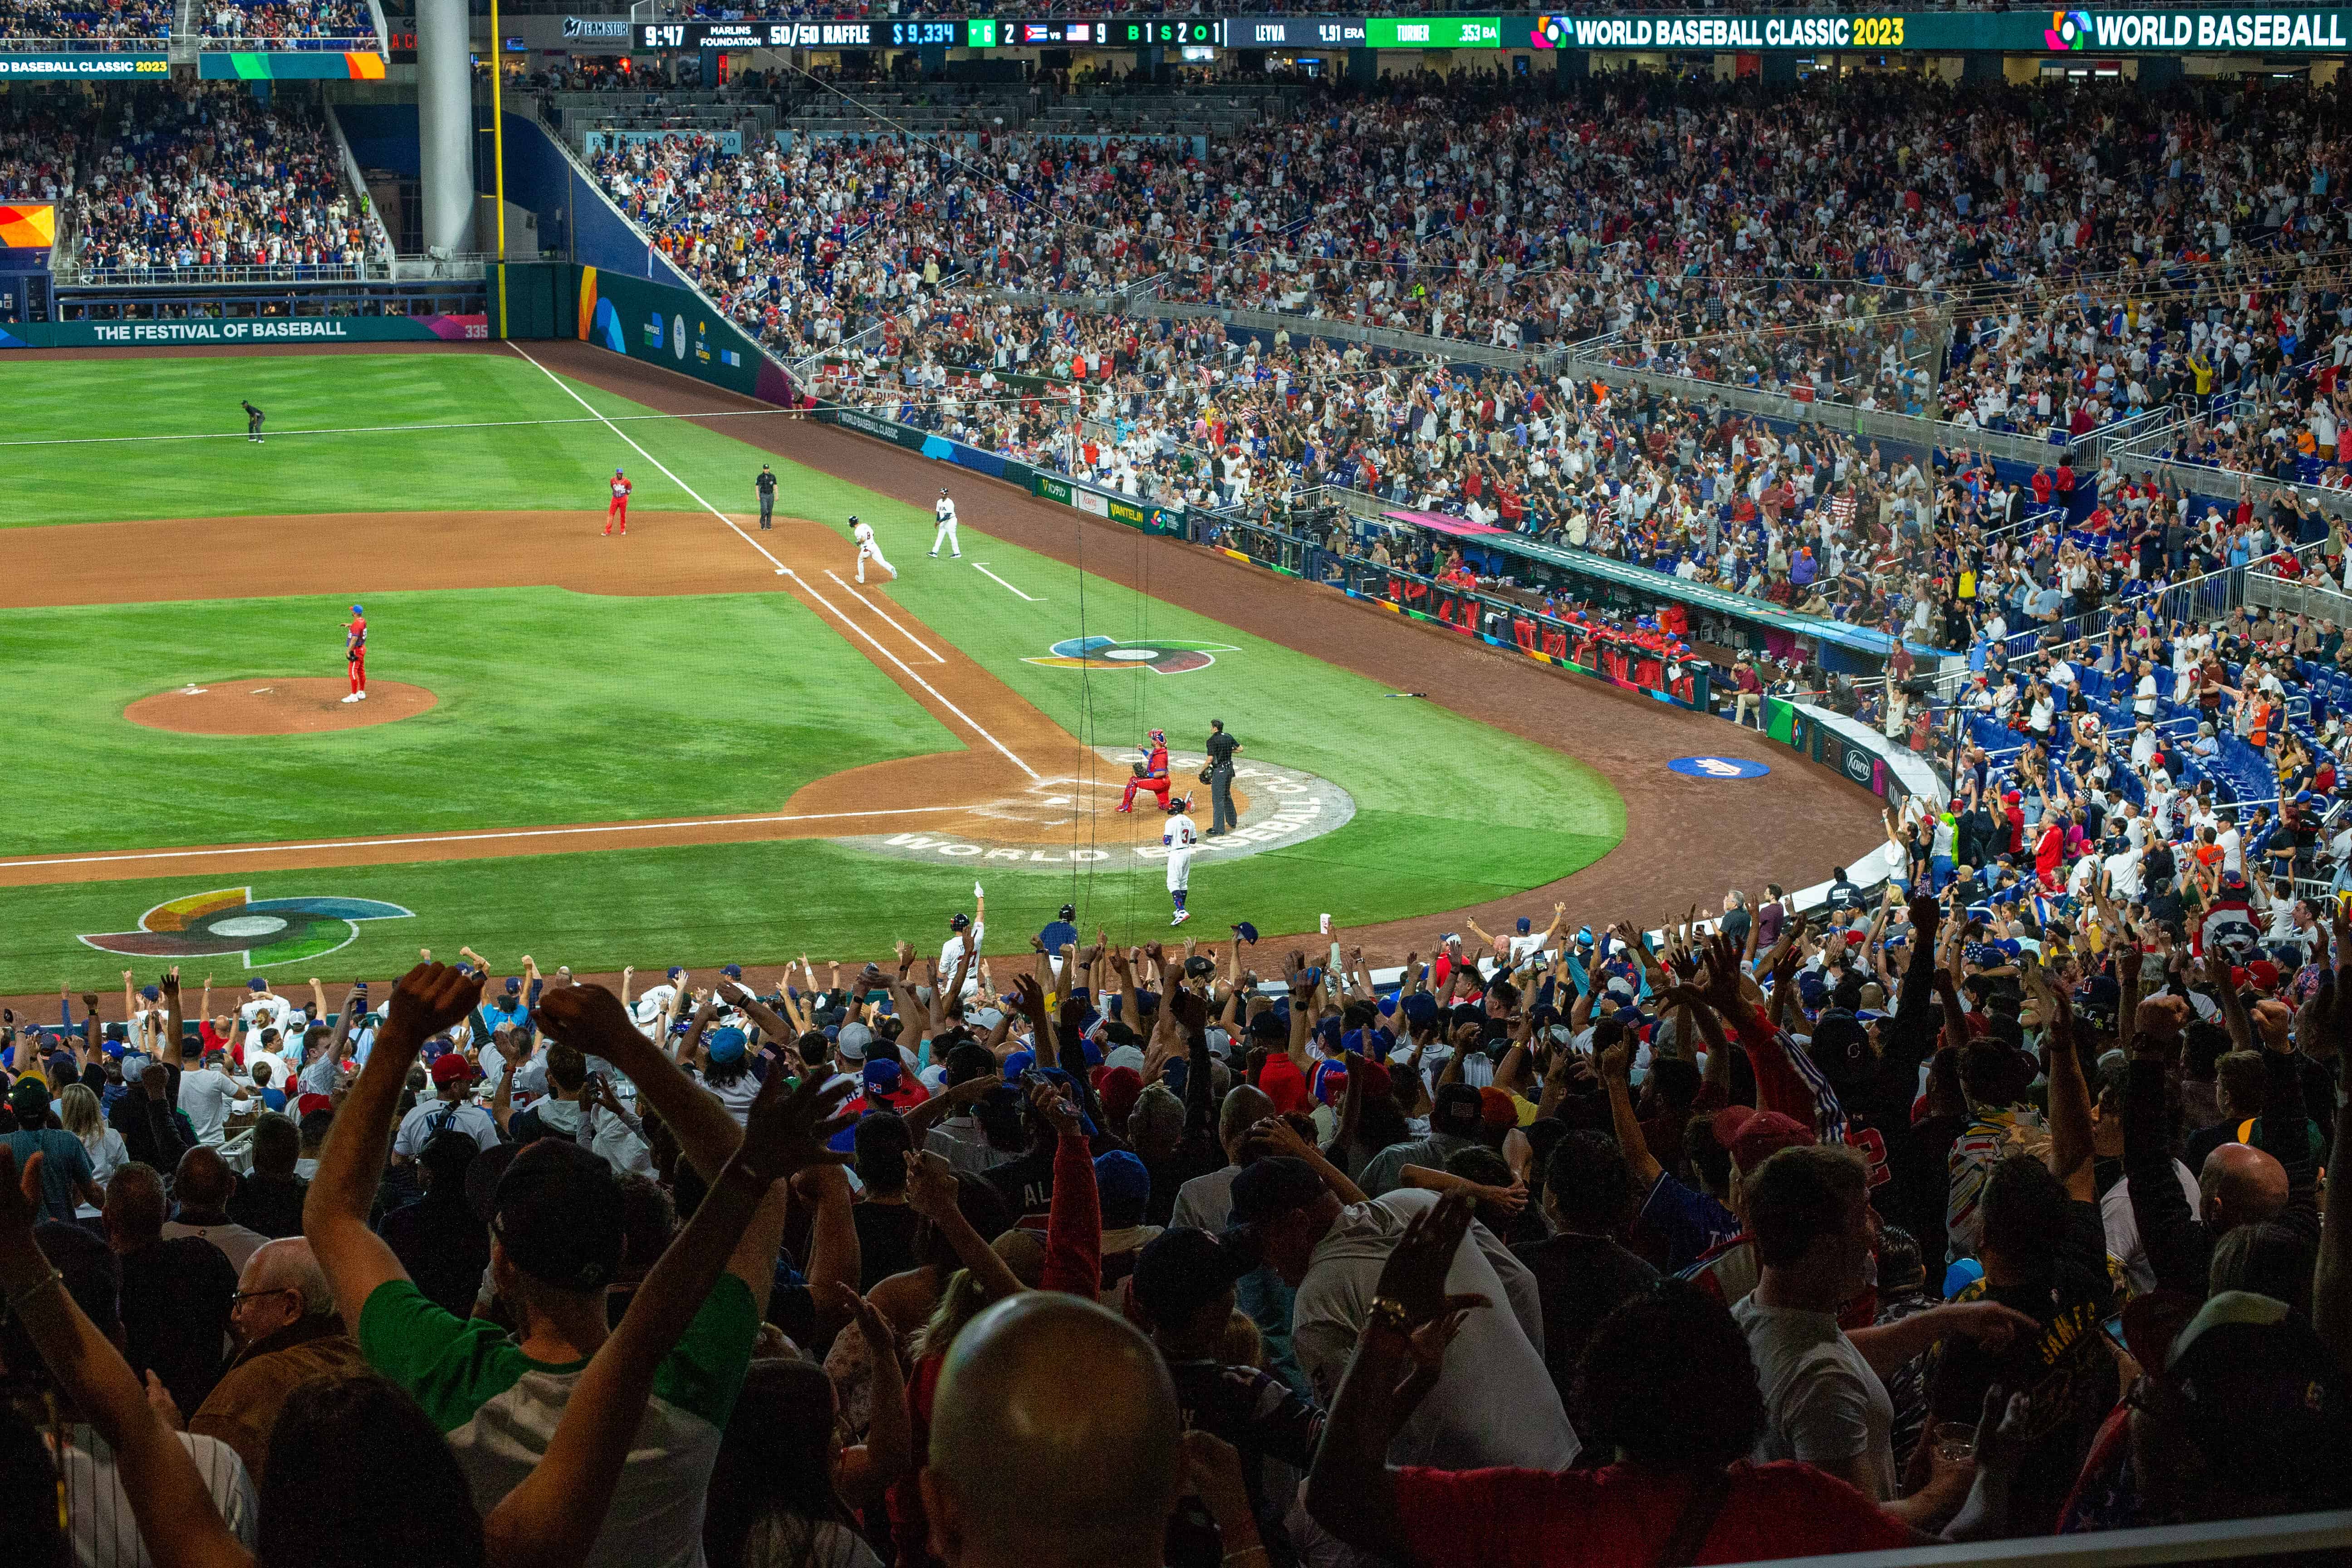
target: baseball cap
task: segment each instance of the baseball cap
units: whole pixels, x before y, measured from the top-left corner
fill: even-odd
[[[906,1078],[902,1066],[897,1059],[878,1058],[866,1063],[861,1073],[861,1081],[869,1104],[879,1101],[902,1110],[928,1097]]]
[[[625,1199],[613,1168],[604,1158],[572,1142],[543,1138],[521,1149],[499,1179],[492,1198],[491,1230],[516,1267],[534,1279],[560,1289],[589,1292],[609,1282],[617,1271],[623,1250]]]
[[[1531,920],[1528,917],[1519,917],[1517,921],[1517,931],[1518,934],[1524,935],[1531,933],[1532,924]]]
[[[1101,1226],[1107,1230],[1122,1229],[1143,1222],[1150,1184],[1149,1173],[1139,1157],[1128,1150],[1113,1150],[1096,1158],[1093,1164],[1099,1197]]]
[[[1812,1131],[1782,1113],[1734,1105],[1715,1114],[1711,1126],[1717,1139],[1730,1153],[1735,1165],[1742,1174],[1750,1173],[1772,1154],[1785,1148],[1815,1144],[1817,1140]]]
[[[740,964],[730,963],[723,966],[721,973],[725,977],[739,980],[742,978],[742,970]]]
[[[149,984],[142,987],[141,994],[144,999],[152,1002],[160,999],[160,988],[154,984]]]
[[[520,994],[522,988],[522,981],[518,977],[509,977],[505,980],[503,987],[505,993],[510,995]]]
[[[1137,1303],[1155,1324],[1166,1326],[1179,1324],[1223,1289],[1257,1267],[1258,1255],[1246,1232],[1232,1232],[1222,1237],[1194,1227],[1175,1227],[1164,1231],[1140,1249],[1132,1277],[1132,1290]]]
[[[667,967],[665,973],[667,980],[677,981],[684,975],[685,972],[682,966],[672,965]]]
[[[267,983],[262,977],[256,976],[249,978],[247,984],[250,991],[257,993],[267,990]]]
[[[1245,943],[1255,944],[1260,939],[1257,928],[1248,920],[1234,923],[1232,929],[1237,939]]]
[[[1307,1162],[1288,1155],[1262,1159],[1244,1167],[1235,1177],[1232,1187],[1231,1217],[1238,1225],[1258,1225],[1314,1202],[1326,1189],[1322,1179]]]
[[[461,1053],[450,1050],[435,1060],[430,1070],[432,1080],[436,1087],[444,1087],[459,1082],[470,1081],[473,1068]]]
[[[1432,1132],[1464,1138],[1473,1137],[1481,1126],[1484,1116],[1483,1098],[1478,1088],[1465,1083],[1457,1082],[1442,1086],[1438,1090],[1430,1119]]]
[[[837,1052],[844,1059],[862,1062],[874,1037],[872,1030],[865,1024],[853,1022],[842,1025],[835,1043]]]
[[[744,1030],[731,1026],[712,1030],[708,1042],[708,1051],[710,1061],[715,1064],[730,1064],[742,1060],[745,1054],[748,1037]]]

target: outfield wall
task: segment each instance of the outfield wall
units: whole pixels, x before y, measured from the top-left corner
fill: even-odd
[[[481,315],[352,316],[18,323],[0,327],[0,349],[137,347],[319,342],[462,342],[489,336],[487,318]]]

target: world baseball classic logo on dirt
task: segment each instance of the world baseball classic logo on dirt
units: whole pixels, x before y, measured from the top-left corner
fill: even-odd
[[[1195,640],[1151,637],[1128,640],[1093,636],[1054,643],[1048,656],[1027,658],[1024,662],[1043,666],[1108,670],[1140,668],[1161,674],[1185,673],[1207,668],[1215,662],[1214,654],[1239,651],[1234,646]]]
[[[237,956],[248,969],[312,959],[340,950],[357,937],[359,921],[415,917],[411,910],[391,903],[364,899],[316,895],[255,900],[249,888],[235,888],[189,895],[154,906],[140,917],[138,931],[79,936],[81,942],[107,952],[142,957],[181,958]]]

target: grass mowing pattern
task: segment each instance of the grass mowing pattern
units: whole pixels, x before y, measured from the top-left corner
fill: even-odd
[[[249,742],[162,735],[119,720],[128,700],[205,673],[317,673],[343,607],[313,598],[0,613],[0,668],[23,675],[0,700],[0,720],[27,745],[6,840],[37,851],[769,810],[806,778],[882,758],[960,746],[827,623],[778,592],[750,556],[744,595],[676,601],[596,598],[551,589],[371,595],[371,674],[434,688],[442,706],[399,726]],[[1076,734],[1122,746],[1153,725],[1196,750],[1211,717],[1224,718],[1255,758],[1325,774],[1351,791],[1360,814],[1337,834],[1228,863],[1196,863],[1192,904],[1211,934],[1244,917],[1266,930],[1307,929],[1321,911],[1356,924],[1501,898],[1590,865],[1622,837],[1623,805],[1584,764],[1311,658],[1087,574],[1084,631],[1124,639],[1152,635],[1234,645],[1210,668],[1183,676],[1076,671],[1024,663],[1080,630],[1077,570],[964,530],[965,562],[928,562],[930,513],[678,420],[622,426],[710,502],[749,517],[759,464],[775,463],[780,512],[817,518],[844,535],[841,575],[852,576],[845,516],[869,521],[903,574],[891,596]],[[802,840],[344,868],[251,877],[257,898],[332,891],[402,903],[420,918],[370,925],[324,964],[332,973],[393,973],[425,945],[524,952],[582,970],[882,952],[898,936],[927,943],[970,898],[971,865],[896,861]],[[613,466],[630,467],[639,508],[699,510],[600,424],[528,428],[16,450],[38,456],[18,523],[339,510],[593,508]],[[390,355],[47,364],[27,370],[95,373],[69,394],[20,378],[9,391],[34,394],[18,439],[50,430],[90,435],[89,406],[139,408],[139,432],[219,427],[243,395],[278,424],[331,426],[461,418],[574,418],[580,405],[520,358]],[[0,991],[40,987],[89,961],[78,934],[129,929],[149,906],[200,889],[184,878],[16,889],[0,905]],[[1167,902],[1157,865],[1094,873],[990,865],[992,952],[1017,952],[1066,897],[1123,938],[1165,930]],[[135,483],[94,494],[78,480],[92,456]],[[590,405],[619,419],[646,409],[582,384]],[[1045,602],[1031,605],[971,568],[976,560]],[[942,484],[985,482],[941,467]]]

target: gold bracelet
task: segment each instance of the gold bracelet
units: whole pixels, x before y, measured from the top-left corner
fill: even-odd
[[[62,1273],[54,1267],[50,1267],[45,1278],[9,1298],[7,1304],[11,1313],[21,1310],[24,1305],[42,1291],[51,1287],[62,1285]]]

